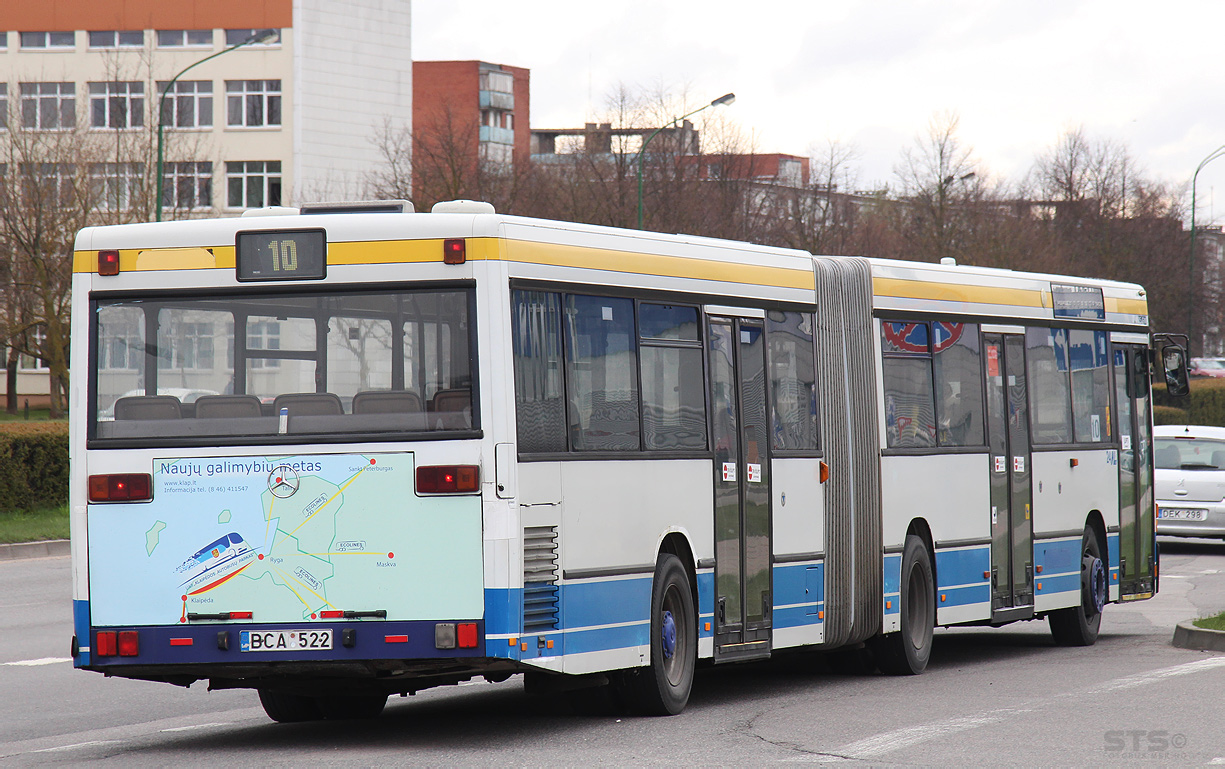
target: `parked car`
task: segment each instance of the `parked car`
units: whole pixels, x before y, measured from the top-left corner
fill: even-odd
[[[1162,535],[1196,537],[1225,537],[1225,427],[1164,425],[1154,428],[1155,468],[1155,492],[1158,508],[1156,531]]]
[[[1196,377],[1225,378],[1225,358],[1191,358],[1189,365],[1189,376]]]

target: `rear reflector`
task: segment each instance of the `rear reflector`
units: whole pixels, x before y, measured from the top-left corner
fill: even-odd
[[[119,252],[116,250],[104,250],[99,252],[98,273],[101,276],[114,276],[119,274],[120,268]]]
[[[99,631],[96,636],[94,652],[97,656],[108,657],[117,655],[117,633],[114,631]]]
[[[139,652],[139,637],[137,631],[120,631],[118,634],[118,652],[119,656],[137,656]]]
[[[461,239],[445,239],[443,244],[444,258],[444,263],[454,265],[466,263],[466,247],[465,240]]]
[[[343,618],[344,613],[343,610],[326,610],[319,613],[321,618],[326,619],[336,619]]]
[[[169,642],[171,646],[193,646],[193,639],[189,637],[184,637],[182,638],[171,638]]]
[[[457,465],[455,466],[425,466],[417,468],[416,487],[418,493],[471,493],[479,490],[479,467],[474,465]]]
[[[112,502],[145,501],[152,499],[151,486],[151,476],[147,474],[113,474],[109,475],[89,475],[89,501],[94,502]]]
[[[477,623],[459,623],[457,628],[458,648],[465,649],[477,648],[478,644]]]

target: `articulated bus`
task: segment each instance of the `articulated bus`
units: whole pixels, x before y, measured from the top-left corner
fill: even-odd
[[[389,696],[481,677],[497,682],[519,673],[538,691],[607,684],[640,713],[677,714],[688,702],[696,665],[766,659],[782,649],[868,648],[882,672],[915,675],[928,664],[935,626],[994,625],[1046,618],[1059,644],[1092,645],[1105,603],[1151,598],[1156,590],[1150,371],[1185,386],[1185,350],[1150,332],[1145,293],[1139,285],[963,266],[824,256],[742,243],[498,215],[487,203],[455,200],[417,214],[407,202],[264,209],[231,218],[85,228],[76,240],[73,287],[71,487],[75,666],[126,678],[255,690],[274,721],[377,716]]]

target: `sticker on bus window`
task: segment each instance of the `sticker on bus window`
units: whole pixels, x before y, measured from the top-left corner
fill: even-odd
[[[751,483],[761,483],[761,464],[751,464],[751,463],[747,465],[747,480]]]
[[[1096,414],[1090,416],[1091,424],[1091,440],[1098,443],[1101,439],[1100,416]]]
[[[1132,440],[1130,435],[1121,435],[1121,446],[1123,451],[1128,451],[1132,449]]]
[[[736,481],[736,464],[726,462],[722,464],[722,480],[726,482],[732,482]]]
[[[1025,472],[1025,456],[1015,456],[1013,459],[1013,468],[1014,472],[1022,473]]]
[[[993,345],[987,347],[988,376],[992,377],[996,377],[1000,376],[999,356],[999,348]]]
[[[994,471],[998,473],[1006,472],[1006,461],[1004,456],[996,456],[994,459]]]

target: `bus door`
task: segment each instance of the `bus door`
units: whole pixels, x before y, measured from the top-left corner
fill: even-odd
[[[987,393],[987,419],[991,488],[991,571],[993,619],[1014,619],[1019,614],[1031,614],[1034,602],[1033,565],[1032,479],[1024,340],[1022,335],[985,334],[984,338]]]
[[[710,317],[709,333],[712,433],[714,451],[715,619],[715,661],[769,656],[771,647],[772,599],[770,493],[765,352],[763,320],[751,318]]]
[[[1147,350],[1143,345],[1113,344],[1113,359],[1120,445],[1119,464],[1119,577],[1121,598],[1146,598],[1151,596],[1154,588],[1154,514],[1151,457],[1151,416],[1149,412]]]

